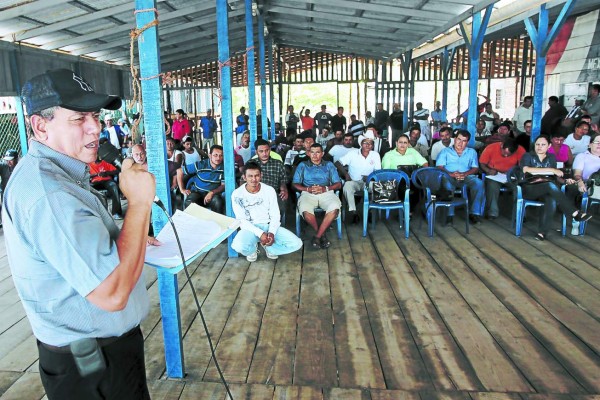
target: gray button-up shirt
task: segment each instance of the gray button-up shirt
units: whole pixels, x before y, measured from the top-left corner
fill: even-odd
[[[122,311],[112,312],[104,311],[87,300],[86,296],[108,277],[119,263],[119,257],[116,245],[119,229],[89,184],[89,170],[87,164],[57,152],[42,144],[32,141],[30,151],[19,163],[13,172],[4,196],[2,214],[8,258],[16,288],[22,301],[35,336],[42,342],[58,347],[85,337],[104,337],[119,336],[139,324],[148,313],[149,303],[143,277],[137,283],[130,296],[127,306]]]

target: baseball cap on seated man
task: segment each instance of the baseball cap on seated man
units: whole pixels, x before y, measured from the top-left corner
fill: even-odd
[[[121,105],[121,100],[118,96],[96,93],[93,89],[84,79],[68,69],[55,69],[34,77],[26,82],[22,90],[22,98],[27,111],[29,115],[35,114],[46,109],[57,106],[75,111],[86,112],[99,111],[100,109],[115,110],[119,109]]]
[[[17,151],[13,149],[10,149],[6,151],[3,157],[4,160],[8,161],[18,158],[18,153]]]

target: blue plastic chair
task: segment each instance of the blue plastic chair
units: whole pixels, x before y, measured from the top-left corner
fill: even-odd
[[[592,198],[590,198],[587,192],[587,190],[583,195],[581,207],[582,212],[588,213],[587,212],[589,207],[590,207],[594,205],[600,205],[600,199]],[[588,222],[581,222],[580,225],[579,229],[580,235],[584,235]]]
[[[513,215],[515,230],[515,236],[520,237],[522,233],[523,220],[525,216],[526,208],[531,206],[536,207],[544,207],[544,201],[532,200],[523,198],[522,190],[522,186],[514,183],[517,182],[516,175],[516,171],[521,167],[515,167],[508,171],[507,176],[508,182],[512,189],[514,201],[513,210]],[[561,230],[562,236],[566,236],[566,217],[563,213],[562,218],[562,228]],[[565,186],[560,189],[564,192]]]
[[[390,210],[399,209],[398,216],[401,230],[404,222],[405,237],[409,238],[410,205],[409,201],[410,185],[410,179],[407,174],[401,171],[389,169],[373,171],[367,178],[364,189],[363,199],[363,237],[367,236],[368,213],[370,209],[377,210],[386,210],[386,217],[389,217]],[[400,200],[390,203],[375,203],[369,193],[369,188],[372,182],[395,180],[400,184],[403,180],[406,185],[404,200]],[[372,228],[375,229],[375,214],[372,217]]]
[[[296,221],[296,234],[299,238],[301,235],[301,216],[297,206],[296,207],[295,215]],[[338,240],[342,238],[342,214],[340,210],[336,219]],[[318,212],[324,212],[324,210],[318,207],[313,211]],[[298,199],[300,196],[300,192],[295,192]],[[339,196],[339,190],[335,190],[335,194]]]
[[[451,178],[448,173],[438,168],[432,167],[418,169],[412,173],[411,180],[414,186],[424,192],[424,200],[426,213],[426,217],[428,224],[428,236],[433,237],[434,231],[436,212],[438,208],[445,208],[449,209],[459,207],[464,207],[465,211],[465,219],[466,233],[469,234],[469,203],[467,186],[463,185],[461,192],[461,197],[455,197],[450,201],[442,201],[438,200],[432,201],[432,191],[437,191],[441,186],[443,176],[450,180]]]

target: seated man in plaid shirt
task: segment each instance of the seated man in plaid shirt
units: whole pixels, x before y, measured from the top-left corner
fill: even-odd
[[[262,172],[261,182],[274,188],[277,194],[277,199],[279,208],[281,215],[284,215],[286,208],[286,202],[288,198],[287,179],[286,169],[281,161],[273,159],[270,155],[271,152],[269,143],[263,139],[257,139],[255,142],[255,147],[258,159]]]

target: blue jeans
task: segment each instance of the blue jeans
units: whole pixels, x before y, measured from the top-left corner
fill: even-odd
[[[452,178],[448,180],[444,179],[442,181],[442,185],[444,189],[454,192],[454,188],[462,187],[463,184],[468,187],[469,197],[469,214],[481,216],[483,215],[485,203],[485,193],[483,180],[474,175],[468,175],[463,182],[457,181],[456,179]],[[451,207],[449,215],[453,215],[455,210]]]
[[[276,255],[282,255],[291,253],[297,251],[302,247],[303,243],[294,233],[280,226],[275,234],[275,240],[273,244],[267,247],[269,254]],[[241,229],[232,241],[232,248],[237,252],[245,256],[251,255],[256,252],[258,243],[260,242],[260,238],[250,231]],[[255,226],[266,232],[268,229],[268,224],[255,224]]]

